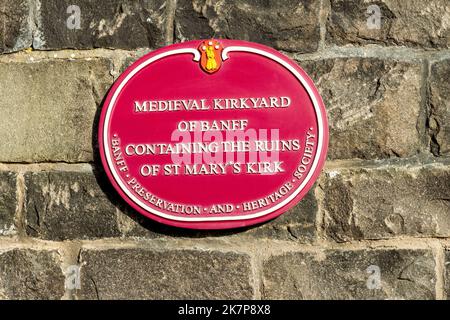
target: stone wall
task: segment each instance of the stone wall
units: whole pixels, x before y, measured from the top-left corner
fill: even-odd
[[[0,0],[0,298],[19,299],[219,298],[254,299],[448,299],[450,294],[450,2],[446,0],[303,0],[243,0],[237,1],[189,0]],[[176,42],[209,37],[244,39],[272,46],[297,61],[314,79],[327,105],[330,127],[330,142],[328,160],[321,176],[306,198],[289,212],[264,225],[236,231],[204,232],[174,229],[141,218],[120,199],[107,181],[99,160],[96,138],[97,122],[102,101],[114,80],[134,60],[153,49]],[[367,7],[376,4],[381,12],[381,28],[369,29]],[[67,28],[72,12],[66,9],[75,4],[81,9],[80,29]],[[79,270],[80,284],[73,277]]]

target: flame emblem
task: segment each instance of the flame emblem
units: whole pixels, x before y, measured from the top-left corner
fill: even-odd
[[[223,48],[222,44],[218,41],[213,39],[209,39],[211,40],[206,40],[201,43],[198,49],[201,54],[200,65],[203,70],[208,73],[212,74],[219,70],[222,64],[222,60],[221,56]]]

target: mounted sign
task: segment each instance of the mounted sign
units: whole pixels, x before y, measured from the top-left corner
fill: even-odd
[[[101,158],[107,174],[118,193],[135,209],[151,219],[174,226],[198,229],[220,229],[240,227],[260,223],[278,216],[296,204],[308,191],[318,176],[326,156],[328,132],[325,110],[321,99],[311,80],[301,68],[285,56],[266,46],[243,41],[221,40],[185,42],[153,51],[136,62],[121,75],[112,88],[104,104],[99,125],[99,139]]]

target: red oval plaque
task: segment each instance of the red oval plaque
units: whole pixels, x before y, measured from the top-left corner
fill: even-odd
[[[279,215],[295,205],[308,191],[318,176],[326,156],[328,140],[328,127],[323,103],[312,81],[298,65],[277,51],[262,45],[241,41],[211,39],[204,41],[193,41],[172,45],[152,52],[143,57],[126,70],[114,84],[104,104],[99,125],[99,142],[102,161],[107,174],[118,193],[137,211],[154,220],[174,226],[199,229],[219,229],[241,227],[263,222]]]

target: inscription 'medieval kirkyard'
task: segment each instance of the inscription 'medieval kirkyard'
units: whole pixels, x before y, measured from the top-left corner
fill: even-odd
[[[170,46],[154,51],[140,59],[124,72],[114,85],[105,102],[100,119],[99,140],[102,161],[108,176],[119,194],[136,210],[146,216],[160,222],[179,227],[202,229],[219,229],[241,227],[263,222],[276,217],[295,205],[309,190],[319,174],[326,156],[328,129],[323,103],[311,80],[298,65],[273,49],[257,44],[242,41],[212,40],[192,41]]]
[[[203,99],[189,99],[171,100],[149,101],[134,101],[135,108],[135,112],[157,112],[189,110],[216,110],[233,109],[237,110],[242,109],[277,108],[284,108],[289,107],[291,100],[289,97],[270,97],[248,98],[244,98],[225,98]]]

